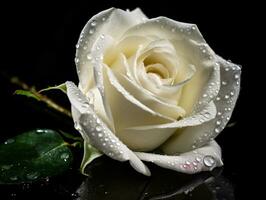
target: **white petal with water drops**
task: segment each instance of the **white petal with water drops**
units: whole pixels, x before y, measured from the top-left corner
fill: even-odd
[[[196,152],[192,151],[187,152],[176,156],[174,155],[160,155],[151,153],[135,152],[136,154],[141,160],[151,162],[162,167],[184,173],[191,174],[197,173],[203,171],[211,171],[213,168],[222,166],[223,164],[222,160],[221,159],[221,150],[218,144],[214,141],[213,141],[200,148],[198,148]]]
[[[132,167],[142,174],[150,176],[150,171],[135,154],[116,137],[112,132],[95,113],[88,105],[85,109],[83,105],[88,103],[86,97],[82,93],[75,85],[74,83],[70,82],[66,82],[67,90],[67,94],[69,99],[71,103],[81,114],[78,122],[80,127],[80,131],[83,135],[87,135],[91,144],[104,153],[108,156],[116,160],[123,161],[129,161]],[[102,130],[98,131],[96,129],[96,134],[90,131],[91,127],[100,126]],[[102,134],[102,138],[108,138],[107,143],[106,141],[104,146],[103,143],[99,138],[99,134]]]

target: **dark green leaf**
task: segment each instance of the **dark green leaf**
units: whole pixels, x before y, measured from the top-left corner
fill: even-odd
[[[36,180],[42,178],[59,174],[70,168],[73,159],[71,151],[58,133],[52,130],[46,129],[38,129],[26,132],[13,138],[7,140],[4,144],[0,144],[0,183],[4,184],[7,183],[12,183],[31,182]]]
[[[30,91],[24,90],[16,90],[14,93],[14,94],[21,95],[36,99],[36,100],[40,100],[40,98]]]

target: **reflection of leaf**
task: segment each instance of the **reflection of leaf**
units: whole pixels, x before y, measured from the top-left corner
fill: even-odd
[[[21,95],[36,99],[36,100],[40,101],[40,98],[32,92],[31,91],[23,90],[16,90],[14,93],[14,94]]]
[[[60,90],[65,93],[66,93],[66,89],[67,91],[65,83],[55,86],[53,86],[40,90],[39,93],[46,91],[53,90]]]
[[[0,144],[0,183],[12,183],[31,182],[35,180],[49,176],[56,175],[61,173],[69,168],[72,161],[72,154],[70,150],[67,145],[58,133],[52,130],[44,129],[38,129],[32,131],[26,132],[13,138],[7,140],[4,144]]]

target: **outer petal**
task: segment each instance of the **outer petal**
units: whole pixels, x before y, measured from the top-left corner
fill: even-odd
[[[188,127],[178,132],[174,135],[164,144],[162,148],[165,153],[170,154],[185,152],[191,149],[200,147],[204,145],[217,136],[224,128],[228,122],[230,118],[236,102],[237,98],[239,94],[240,84],[240,76],[241,70],[239,66],[230,62],[226,61],[217,55],[217,61],[220,66],[221,78],[220,76],[221,86],[218,95],[214,101],[217,111],[216,117],[212,120],[208,122],[201,125],[192,127]]]
[[[146,17],[141,11],[140,9],[136,9],[132,12],[128,12],[118,9],[112,8],[101,12],[91,18],[87,23],[83,29],[80,36],[77,46],[76,57],[75,59],[80,82],[82,88],[86,89],[88,85],[92,86],[92,79],[91,75],[92,73],[90,56],[88,60],[88,56],[94,44],[96,39],[100,37],[101,34],[108,35],[114,39],[118,38],[129,28],[143,21]]]
[[[133,168],[134,168],[139,172],[145,175],[150,175],[150,171],[133,152],[129,149],[118,139],[104,123],[95,113],[91,107],[87,99],[75,85],[74,83],[70,82],[66,82],[67,90],[67,94],[72,105],[77,110],[81,113],[79,120],[78,129],[82,134],[87,136],[83,139],[89,138],[91,144],[104,153],[108,156],[116,160],[123,161],[129,161]]]
[[[173,156],[161,155],[151,153],[135,152],[135,153],[140,159],[144,161],[148,161],[165,168],[189,174],[192,174],[197,173],[203,171],[209,171],[215,168],[223,165],[223,163],[221,159],[221,150],[218,144],[214,141],[211,142],[202,147],[197,149],[196,151],[192,151],[181,154],[177,156]]]

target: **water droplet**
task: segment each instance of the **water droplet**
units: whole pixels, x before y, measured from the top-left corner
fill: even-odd
[[[228,99],[229,97],[229,95],[225,95],[225,99]]]
[[[229,121],[230,119],[229,115],[228,117],[227,115],[226,120]]]
[[[216,127],[214,131],[216,132],[214,133],[219,133],[221,131],[217,128]]]
[[[101,145],[106,146],[106,143],[105,142]]]
[[[207,94],[203,94],[203,97],[207,97]]]
[[[17,176],[11,176],[10,179],[11,181],[15,181],[19,179],[18,178]]]
[[[87,109],[89,108],[89,103],[88,102],[84,102],[82,105],[82,108]],[[86,119],[86,121],[87,121],[87,120]]]
[[[203,115],[207,118],[211,117],[210,116],[210,113],[207,112]]]
[[[102,130],[102,127],[100,126],[96,126],[96,131],[98,131],[98,132]]]
[[[225,68],[225,71],[229,71],[230,69],[229,68]]]
[[[201,51],[204,53],[206,53],[206,50],[204,49]]]
[[[79,197],[79,194],[75,192],[71,194],[71,198],[72,197],[75,199]]]
[[[107,19],[104,17],[103,16],[102,21],[105,21]]]
[[[230,93],[231,96],[234,96],[234,92],[232,90]]]
[[[192,145],[192,148],[195,149],[196,147],[196,145]]]
[[[109,156],[113,156],[113,153],[111,152],[108,153]]]
[[[219,125],[221,124],[221,121],[217,120],[219,121],[216,121],[216,124]]]
[[[184,163],[183,168],[187,169],[189,167],[186,163],[185,165]]]
[[[104,34],[101,34],[100,38],[103,39],[105,38]]]
[[[218,112],[217,115],[220,116],[223,114],[220,112]]]
[[[76,44],[76,48],[79,48],[79,44]]]
[[[89,34],[93,34],[94,33],[94,29],[90,29],[89,32]]]
[[[192,163],[188,161],[184,162],[188,165],[190,165]]]
[[[192,30],[196,30],[196,27],[194,26],[191,27]]]
[[[69,158],[69,154],[65,153],[64,153],[62,154],[61,154],[60,158],[65,160],[63,161],[65,161]]]
[[[194,161],[192,162],[193,166],[197,166],[198,164],[198,163]]]
[[[213,157],[209,155],[208,155],[204,157],[203,160],[204,165],[208,167],[212,167],[215,163],[215,161]]]
[[[14,140],[16,139],[11,138],[7,140],[3,143],[6,144],[10,144],[16,141]]]
[[[96,26],[96,24],[97,24],[95,20],[94,19],[91,23],[91,26]]]
[[[239,79],[239,74],[235,74],[234,77],[235,79]]]
[[[218,102],[221,98],[220,97],[216,97],[216,99]]]
[[[97,135],[101,138],[103,135],[104,134],[100,133]]]
[[[196,161],[199,162],[201,161],[201,158],[200,157],[196,157]]]
[[[87,53],[87,58],[88,60],[92,60],[92,57],[90,53],[88,55]]]
[[[227,82],[223,81],[222,80],[222,85],[227,85]]]
[[[34,180],[38,178],[39,177],[39,173],[37,172],[33,172],[29,173],[26,175],[27,179],[32,180]]]

